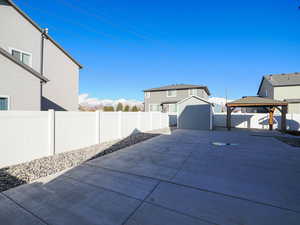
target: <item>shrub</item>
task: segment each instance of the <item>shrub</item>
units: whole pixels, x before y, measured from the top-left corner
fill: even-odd
[[[113,106],[104,106],[103,111],[106,112],[113,112],[114,110]]]
[[[133,106],[131,111],[134,112],[138,112],[139,111],[137,107],[138,106]]]
[[[130,110],[130,109],[129,105],[126,105],[124,109],[124,112],[129,112]]]
[[[123,111],[123,107],[122,103],[118,102],[120,103],[117,104],[116,111]]]

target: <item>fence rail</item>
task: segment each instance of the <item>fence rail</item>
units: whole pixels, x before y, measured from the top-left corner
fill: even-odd
[[[0,132],[1,148],[0,167],[16,164],[47,156],[93,145],[126,137],[135,132],[146,132],[151,130],[165,128],[169,126],[169,119],[167,114],[156,112],[63,112],[56,112],[51,110],[47,111],[6,111],[0,112]]]

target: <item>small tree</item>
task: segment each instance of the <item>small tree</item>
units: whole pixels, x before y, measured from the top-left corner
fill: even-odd
[[[129,112],[130,110],[130,109],[129,105],[126,105],[124,109],[124,112]]]
[[[139,111],[136,105],[134,106],[133,106],[131,111],[134,112],[138,112]]]
[[[117,104],[116,111],[123,111],[123,107],[122,103],[118,102],[120,103]]]
[[[113,106],[104,106],[103,111],[108,112],[113,112],[114,110]]]

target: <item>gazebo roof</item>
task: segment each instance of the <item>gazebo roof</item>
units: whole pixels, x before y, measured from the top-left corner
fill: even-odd
[[[252,107],[263,106],[261,107],[270,106],[284,106],[288,105],[288,103],[284,101],[274,100],[275,99],[266,98],[255,96],[246,96],[242,98],[228,103],[227,102],[226,106],[233,107]]]

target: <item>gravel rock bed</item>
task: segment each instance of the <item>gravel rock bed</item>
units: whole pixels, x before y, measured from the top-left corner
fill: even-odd
[[[53,156],[45,157],[28,162],[0,169],[0,192],[1,192],[20,185],[23,184],[32,182],[42,177],[45,177],[56,173],[66,169],[72,167],[76,166],[84,162],[113,152],[129,146],[157,136],[163,133],[168,133],[170,129],[162,129],[164,130],[159,130],[148,133],[140,133],[134,134],[124,139],[92,146],[85,148],[58,154]]]

